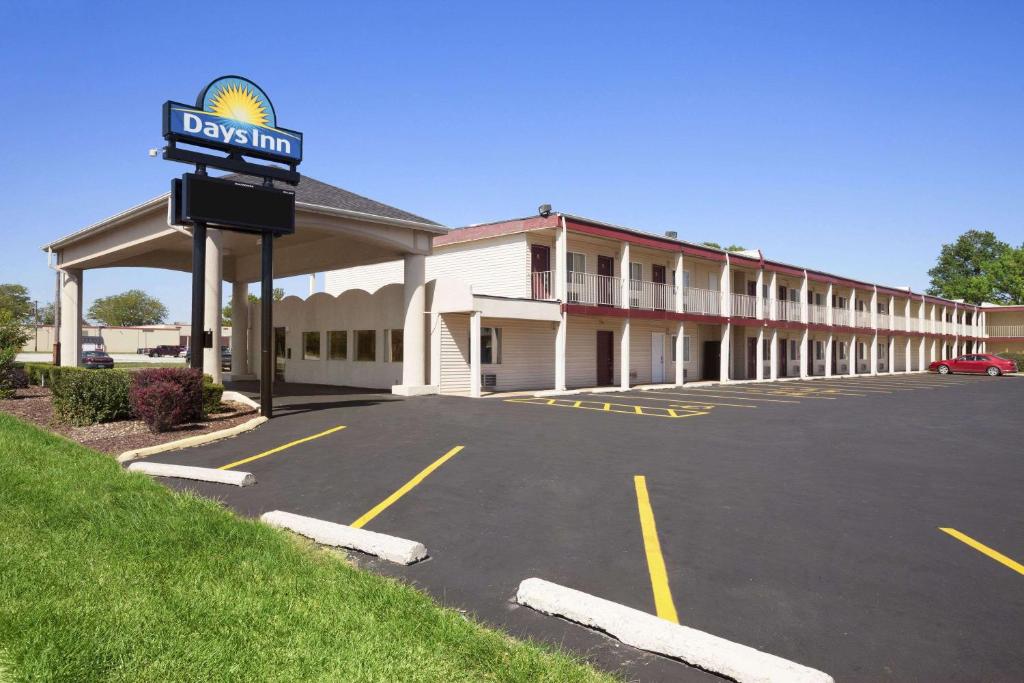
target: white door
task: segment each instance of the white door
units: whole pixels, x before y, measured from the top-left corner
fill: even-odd
[[[652,333],[652,345],[651,349],[652,369],[651,380],[653,384],[663,383],[665,374],[665,333]]]

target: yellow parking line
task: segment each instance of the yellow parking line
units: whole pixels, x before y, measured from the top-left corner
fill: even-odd
[[[666,395],[679,396],[686,398],[696,399],[701,396],[710,396],[716,398],[723,398],[736,400],[761,401],[783,403],[800,403],[797,401],[780,399],[760,398],[745,398],[732,394],[726,394],[724,395],[708,391],[698,389],[694,389],[685,393],[660,391],[657,393]]]
[[[675,399],[658,398],[658,397],[648,395],[644,396],[638,396],[631,394],[624,394],[623,398],[642,398],[646,400],[652,400],[676,403],[682,403],[682,401]],[[738,404],[699,400],[700,405],[712,405],[747,408],[756,408],[758,406]]]
[[[635,475],[634,480],[640,521],[646,556],[653,592],[657,616],[661,618],[679,624],[678,617],[668,582],[667,572],[659,541],[654,517],[644,475]]]
[[[219,470],[227,470],[276,453],[300,444],[328,435],[346,428],[345,426],[336,426],[328,430],[281,445],[266,451],[228,464],[220,467]]]
[[[461,451],[465,446],[457,445],[425,468],[401,487],[351,524],[352,527],[361,528],[402,497],[425,479],[430,474]]]
[[[1008,567],[1019,574],[1024,575],[1024,566],[1008,557],[953,528],[938,528],[942,531],[971,547],[994,560]]]

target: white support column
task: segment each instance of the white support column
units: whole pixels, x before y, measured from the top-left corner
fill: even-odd
[[[316,292],[316,273],[311,273],[308,277],[308,295],[311,296]]]
[[[912,372],[912,338],[908,335],[905,342],[905,353],[904,372]]]
[[[727,383],[730,377],[731,361],[731,323],[723,323],[721,327],[720,356],[720,382]]]
[[[559,226],[556,230],[555,247],[555,261],[552,268],[552,276],[554,279],[554,290],[556,299],[564,303],[567,299],[567,230],[565,226],[564,218],[562,218]]]
[[[894,335],[890,335],[887,340],[888,362],[887,360],[889,374],[895,374],[895,348],[896,340]]]
[[[221,358],[222,332],[221,320],[223,303],[223,258],[222,251],[223,231],[211,228],[207,230],[205,256],[204,283],[205,289],[204,328],[211,332],[212,340],[211,349],[200,345],[203,340],[192,340],[191,345],[192,353],[197,353],[196,348],[202,348],[203,360],[203,372],[212,377],[214,383],[222,383],[222,362]]]
[[[857,349],[857,337],[855,333],[851,338],[850,348],[848,350],[848,355],[849,373],[852,377],[858,374],[857,369],[858,356]]]
[[[856,288],[851,288],[847,304],[849,320],[849,324],[852,328],[857,326],[856,313]]]
[[[757,272],[756,285],[755,312],[757,320],[764,320],[768,319],[768,313],[765,309],[766,302],[763,295],[764,291],[764,270],[762,266]]]
[[[731,268],[728,254],[726,254],[724,263],[721,268],[720,280],[721,300],[721,313],[723,317],[727,317],[731,316]]]
[[[869,375],[878,375],[878,340],[879,338],[877,329],[874,332],[869,356],[870,368]],[[877,328],[877,323],[875,326]]]
[[[472,311],[470,319],[470,393],[471,397],[481,397],[481,325],[482,313],[479,311]]]
[[[60,281],[60,307],[61,311],[59,337],[60,345],[60,362],[62,366],[71,367],[76,367],[80,365],[81,356],[82,322],[82,312],[83,308],[82,299],[83,271],[76,269],[61,270]]]
[[[809,364],[811,361],[808,347],[809,345],[809,330],[805,328],[802,333],[800,345],[799,358],[800,377],[805,380],[809,375]]]
[[[674,311],[678,313],[684,312],[685,293],[683,288],[684,268],[684,257],[682,251],[676,255],[675,264],[675,269],[674,282],[675,292]]]
[[[631,357],[630,348],[631,337],[630,322],[630,318],[623,318],[620,337],[620,387],[623,389],[628,389],[630,385],[630,361]]]
[[[870,324],[872,328],[877,331],[878,327],[878,298],[877,287],[874,287],[872,291],[870,302]]]
[[[431,312],[430,317],[430,364],[429,373],[430,385],[440,390],[441,378],[441,314]]]
[[[809,280],[806,269],[804,271],[800,291],[800,301],[801,321],[805,324],[809,323]],[[806,362],[802,362],[802,368],[806,370]],[[806,354],[801,353],[801,359]],[[804,335],[806,341],[807,334]]]
[[[677,326],[675,348],[676,363],[675,364],[675,385],[682,386],[685,382],[685,369],[684,352],[685,330],[685,325],[683,321],[678,321]]]
[[[231,305],[232,309],[231,324],[231,349],[232,357],[231,376],[233,380],[249,376],[248,358],[249,344],[248,324],[249,320],[248,293],[248,282],[232,282]]]
[[[563,311],[561,314],[560,320],[557,324],[555,340],[555,384],[554,388],[559,391],[565,391],[567,387],[566,380],[566,361],[567,339],[567,313]]]
[[[770,372],[769,376],[771,381],[776,381],[778,377],[779,358],[778,357],[778,328],[772,328],[771,332],[769,354],[769,368]]]
[[[426,332],[425,261],[425,256],[421,254],[405,254],[404,261],[403,300],[404,304],[402,385],[392,388],[393,393],[405,395],[413,395],[431,392],[427,389],[426,362],[427,353]],[[477,344],[479,345],[479,334],[477,334]],[[479,371],[476,380],[479,382]]]
[[[769,296],[769,310],[767,319],[772,320],[777,319],[777,273],[773,270],[770,275]]]
[[[834,339],[833,335],[830,331],[827,338],[825,348],[825,377],[832,377],[834,372],[832,358]],[[831,304],[829,304],[829,309],[831,309]],[[829,302],[831,301],[831,297],[829,297]]]
[[[620,246],[619,258],[620,284],[620,308],[630,308],[630,257],[630,246],[629,242],[623,241]]]
[[[890,295],[888,309],[890,321],[889,326],[890,331],[895,330],[895,297]]]
[[[765,332],[766,328],[759,325],[757,334],[756,357],[756,364],[755,379],[762,382],[765,378],[764,373],[764,356]],[[758,298],[761,299],[760,295]]]

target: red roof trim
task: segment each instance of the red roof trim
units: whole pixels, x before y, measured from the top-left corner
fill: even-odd
[[[591,225],[567,218],[565,223],[569,231],[623,241],[640,246],[677,253],[680,251],[680,245],[673,241],[664,241],[653,236],[649,237],[607,227]]]
[[[533,217],[483,225],[473,226],[451,230],[447,234],[435,237],[432,242],[436,246],[441,246],[518,233],[547,228],[553,228],[558,226],[558,219],[554,214],[547,217],[537,216]]]
[[[706,249],[693,245],[682,245],[682,251],[685,256],[692,256],[722,262],[726,260],[725,254],[711,249]]]
[[[804,270],[768,261],[765,261],[764,266],[766,270],[790,276],[803,278],[804,274]]]

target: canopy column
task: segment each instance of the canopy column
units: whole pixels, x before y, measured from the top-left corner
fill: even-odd
[[[60,281],[60,307],[61,311],[59,336],[60,346],[60,362],[62,366],[78,367],[81,361],[82,321],[83,316],[82,299],[83,271],[78,269],[61,270]]]

